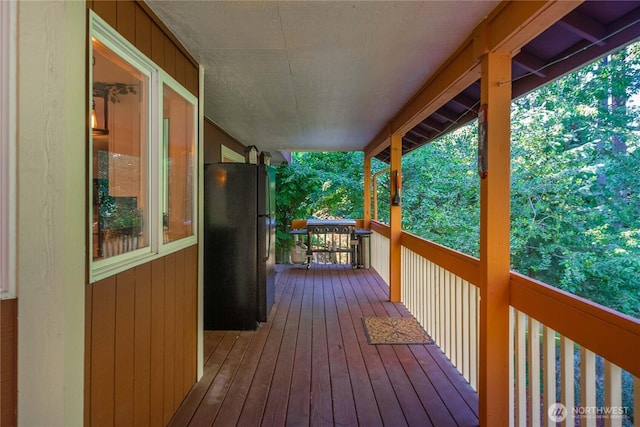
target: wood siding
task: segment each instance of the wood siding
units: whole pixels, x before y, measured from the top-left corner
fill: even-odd
[[[208,119],[205,119],[204,124],[204,163],[217,163],[221,161],[221,145],[225,146],[229,149],[234,151],[244,156],[245,150],[246,147],[232,137],[227,134]]]
[[[165,426],[196,380],[197,326],[197,262],[198,250],[196,245],[86,286],[85,367],[85,425],[95,426],[110,425]],[[108,1],[89,0],[87,5],[131,43],[194,95],[198,96],[199,72],[197,63],[144,2],[128,0]]]
[[[17,299],[8,299],[6,300],[0,300],[0,403],[0,426],[4,427],[8,427],[17,425],[17,318]]]
[[[116,1],[102,0],[89,0],[86,5],[95,12],[124,37],[194,95],[198,97],[198,81],[199,77],[198,64],[194,59],[169,31],[145,3],[131,0],[120,0]]]
[[[166,425],[196,380],[197,288],[197,245],[86,286],[87,313],[86,324],[85,424],[94,426],[111,425]]]

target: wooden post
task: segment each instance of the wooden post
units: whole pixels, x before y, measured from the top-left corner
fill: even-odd
[[[370,229],[371,213],[371,156],[366,154],[365,153],[364,162],[364,204],[363,211],[364,229]]]
[[[401,240],[402,230],[401,220],[402,216],[401,203],[401,194],[395,193],[400,191],[400,187],[402,172],[401,162],[402,158],[402,136],[394,133],[391,138],[390,185],[390,246],[389,289],[391,302],[401,302]],[[393,202],[396,198],[396,203]]]
[[[509,377],[509,318],[510,246],[510,143],[511,53],[488,53],[482,57],[481,86],[481,102],[486,114],[486,140],[484,161],[486,174],[481,180],[480,225],[480,290],[481,294],[480,317],[479,418],[480,425],[488,426],[509,425],[509,389],[512,383]]]

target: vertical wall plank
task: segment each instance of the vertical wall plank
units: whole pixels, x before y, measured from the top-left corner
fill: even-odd
[[[175,331],[175,345],[174,349],[175,357],[175,363],[174,398],[173,400],[176,407],[180,404],[184,395],[182,390],[184,382],[184,332],[185,292],[186,279],[185,276],[185,251],[180,251],[175,254],[175,295],[174,299],[175,303]]]
[[[176,78],[176,47],[168,36],[164,35],[164,65],[163,67],[166,72],[173,77]]]
[[[110,25],[115,29],[117,25],[117,0],[93,0],[93,10],[103,19]]]
[[[115,337],[115,425],[133,425],[133,411],[134,395],[133,391],[134,381],[134,317],[135,295],[135,270],[131,269],[120,273],[116,277]]]
[[[198,246],[196,245],[187,249],[186,265],[187,279],[187,299],[186,307],[189,308],[185,311],[186,323],[185,336],[188,340],[188,345],[185,345],[186,353],[185,360],[188,367],[188,375],[185,375],[185,382],[184,389],[186,394],[195,383],[197,374],[197,324],[198,302],[197,298],[198,292]]]
[[[176,305],[175,298],[176,276],[175,272],[176,260],[175,253],[164,258],[165,287],[164,336],[164,345],[165,349],[164,360],[164,383],[163,387],[164,393],[164,400],[163,404],[164,414],[163,420],[164,424],[168,423],[172,416],[176,406],[174,401],[175,363],[175,314]]]
[[[193,95],[198,96],[199,94],[198,88],[199,86],[199,74],[198,67],[194,65],[189,62],[187,65],[186,78],[186,87]]]
[[[4,300],[0,300],[0,407],[0,426],[13,426],[17,424],[16,414],[17,408],[17,309],[18,299],[8,299]]]
[[[151,50],[152,54],[151,57],[152,61],[159,65],[159,66],[164,67],[164,43],[165,37],[161,29],[154,23],[152,23],[151,28]]]
[[[136,268],[134,335],[134,418],[133,425],[141,427],[150,425],[150,416],[149,412],[150,404],[150,371],[151,349],[151,264],[147,263]]]
[[[188,61],[186,57],[182,52],[178,50],[175,56],[175,79],[182,85],[186,87],[186,67]]]
[[[136,3],[135,20],[135,45],[143,54],[150,58],[152,57],[151,40],[151,20],[144,10]]]
[[[135,45],[136,29],[136,4],[131,0],[118,0],[116,12],[117,20],[117,26],[116,28],[120,34],[124,37],[131,43]]]
[[[87,284],[85,287],[85,340],[84,377],[84,425],[90,425],[91,419],[90,415],[91,413],[91,361],[92,324],[93,306],[93,285]]]
[[[151,350],[150,373],[150,424],[153,426],[167,425],[163,418],[164,386],[164,366],[165,344],[164,332],[165,316],[165,293],[164,270],[164,259],[152,261],[151,284]]]
[[[106,425],[114,425],[114,394],[115,356],[115,324],[116,302],[116,276],[108,278],[93,284],[93,300],[91,358],[91,425],[99,426]]]

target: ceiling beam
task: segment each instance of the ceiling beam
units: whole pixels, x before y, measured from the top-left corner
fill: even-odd
[[[522,49],[519,54],[518,54],[512,59],[513,63],[517,64],[528,72],[534,74],[539,77],[545,77],[545,73],[541,70],[547,65],[543,60],[536,56],[529,53]]]
[[[430,117],[429,117],[418,124],[429,128],[430,128],[434,131],[438,132],[439,133],[444,131],[446,127],[444,126],[446,125],[435,120]]]
[[[459,118],[461,114],[456,113],[447,108],[447,107],[446,103],[445,105],[436,111],[432,113],[432,117],[434,115],[438,116],[451,123],[456,123]]]
[[[425,135],[429,136],[427,137],[431,137],[437,132],[441,132],[443,128],[442,126],[438,126],[438,129],[433,128],[433,127],[426,124],[424,122],[430,119],[426,119],[426,120],[416,125],[413,129],[413,130]]]
[[[577,11],[573,11],[557,23],[576,35],[577,35],[592,43],[595,43],[599,46],[603,46],[607,43],[601,40],[607,35],[607,29],[600,23]]]
[[[453,102],[463,107],[467,110],[472,110],[476,112],[477,112],[479,107],[478,103],[474,99],[463,94],[459,94],[451,100]]]

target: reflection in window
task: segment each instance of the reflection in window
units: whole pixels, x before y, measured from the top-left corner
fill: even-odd
[[[193,235],[194,183],[195,107],[193,103],[187,100],[164,83],[163,88],[163,156],[164,174],[163,186],[163,214],[164,244]]]
[[[149,218],[147,173],[148,167],[148,107],[146,98],[149,88],[149,78],[94,38],[93,43],[93,84],[91,121],[93,140],[93,260],[107,258],[149,246],[147,218]]]

